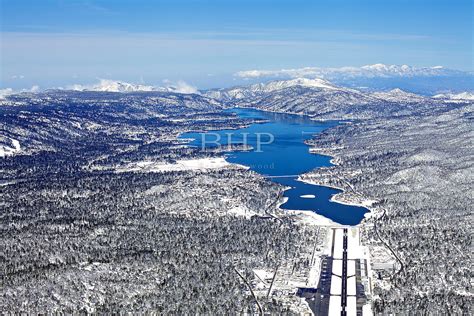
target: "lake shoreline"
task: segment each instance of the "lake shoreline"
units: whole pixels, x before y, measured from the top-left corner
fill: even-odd
[[[370,211],[362,204],[339,203],[332,197],[343,191],[342,189],[301,181],[302,175],[322,167],[329,167],[334,166],[335,158],[329,155],[315,154],[311,149],[311,145],[306,142],[316,135],[332,127],[336,126],[334,121],[318,122],[305,115],[279,113],[249,108],[233,108],[225,111],[231,111],[241,118],[256,121],[243,128],[231,130],[234,134],[231,139],[226,138],[230,130],[207,131],[215,134],[220,141],[219,146],[223,146],[244,140],[245,144],[258,149],[259,134],[271,135],[271,141],[264,142],[263,150],[241,152],[237,151],[230,151],[224,156],[228,163],[246,166],[253,171],[284,187],[283,196],[287,198],[285,202],[281,203],[279,208],[284,211],[292,211],[296,210],[312,212],[329,220],[331,224],[356,226],[365,218],[364,214]],[[180,135],[181,139],[194,139],[187,145],[192,146],[202,146],[200,134],[189,132]],[[209,141],[205,146],[214,142]]]

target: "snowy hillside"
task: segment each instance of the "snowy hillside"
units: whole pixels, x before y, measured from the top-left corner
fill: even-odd
[[[441,94],[434,95],[433,98],[438,99],[456,100],[460,100],[473,101],[474,99],[474,93],[470,92],[464,92],[456,94],[451,93]]]
[[[209,90],[205,92],[205,95],[212,98],[224,100],[239,99],[249,98],[270,93],[292,87],[300,87],[324,89],[335,90],[340,88],[326,80],[318,78],[314,79],[300,78],[295,78],[297,79],[272,81],[267,83],[259,83],[248,86],[242,86],[223,89]]]
[[[372,93],[372,97],[373,96],[379,99],[388,101],[397,102],[414,102],[429,101],[429,98],[405,91],[398,88],[385,92],[378,92]]]

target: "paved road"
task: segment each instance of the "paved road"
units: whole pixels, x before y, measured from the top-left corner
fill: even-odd
[[[341,316],[346,316],[347,312],[346,313],[347,301],[347,245],[348,243],[347,228],[344,228],[343,233],[344,231],[343,238],[343,250],[342,269],[341,282],[342,280],[341,295]]]
[[[355,300],[364,298],[364,289],[360,283],[360,261],[353,258],[349,259],[348,256],[349,228],[335,228],[332,232],[332,241],[330,255],[322,257],[322,261],[319,282],[317,288],[301,288],[298,296],[305,297],[310,307],[314,314],[323,316],[327,315],[331,316],[339,314],[343,316],[352,315],[362,315],[362,306],[355,304]],[[356,288],[351,291],[348,285],[349,281],[356,282]],[[351,271],[354,270],[349,277],[349,264],[354,261],[355,265]],[[367,269],[364,273],[367,274]]]

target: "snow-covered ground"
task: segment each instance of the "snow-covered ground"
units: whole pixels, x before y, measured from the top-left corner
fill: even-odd
[[[356,302],[356,297],[348,297],[347,300],[347,305],[346,309],[347,313],[347,316],[356,316],[357,314],[357,310],[356,306],[357,300]],[[365,313],[364,315],[366,315]]]
[[[285,210],[285,213],[289,215],[294,216],[292,217],[301,223],[306,224],[320,226],[340,226],[340,225],[327,218],[312,211],[296,210]]]
[[[343,230],[341,229],[337,229],[334,235],[334,251],[333,258],[336,259],[342,259],[343,257]]]
[[[339,296],[331,296],[330,299],[329,307],[329,311],[328,315],[340,315],[341,313],[341,297]]]
[[[464,92],[460,93],[454,93],[438,94],[433,96],[433,98],[438,99],[455,100],[474,101],[474,93],[470,92]]]
[[[332,273],[338,276],[341,276],[342,274],[342,260],[333,260],[332,271]]]
[[[148,161],[142,161],[129,164],[123,167],[120,167],[115,170],[118,172],[159,172],[182,171],[187,171],[191,170],[202,171],[212,169],[218,169],[231,167],[248,168],[240,165],[228,163],[223,157],[219,157],[215,158],[206,158],[178,160],[174,163],[168,163]]]
[[[348,277],[350,277],[356,274],[356,261],[354,260],[350,260],[348,261],[347,270],[348,268],[347,273]]]
[[[4,157],[13,155],[19,153],[21,150],[21,146],[18,140],[10,138],[11,145],[9,146],[4,145],[0,145],[0,157]]]
[[[350,277],[348,277],[347,282],[347,295],[356,295],[356,277],[354,276]],[[350,266],[350,263],[356,263],[353,261],[349,261],[348,263]]]
[[[364,258],[364,254],[363,249],[360,245],[360,242],[358,230],[356,228],[352,228],[348,230],[348,238],[347,255],[348,259],[357,259]]]
[[[350,200],[343,197],[345,195],[341,194],[337,194],[331,197],[331,201],[342,204],[354,206],[370,207],[376,202],[375,200],[363,199],[365,200],[356,201]]]
[[[331,283],[330,294],[333,295],[340,295],[342,290],[342,281],[340,277],[338,276],[332,275],[331,279]],[[336,260],[332,263],[334,263],[340,260]],[[332,295],[331,298],[332,300]],[[340,304],[339,305],[340,307]]]
[[[251,216],[256,215],[256,213],[244,207],[240,206],[236,206],[228,210],[227,213],[232,215],[246,217],[246,218],[250,218]]]

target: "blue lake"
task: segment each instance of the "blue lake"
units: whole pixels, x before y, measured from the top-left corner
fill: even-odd
[[[192,132],[183,134],[180,138],[194,138],[190,146],[217,146],[213,142],[220,138],[219,143],[225,146],[229,141],[233,144],[242,144],[246,138],[246,143],[253,148],[249,151],[234,151],[227,154],[227,161],[247,166],[252,170],[267,177],[272,181],[292,188],[284,191],[284,196],[288,198],[287,202],[281,205],[281,209],[300,210],[311,210],[338,223],[346,225],[356,225],[361,221],[368,210],[366,208],[342,204],[331,201],[331,196],[342,191],[337,189],[305,183],[297,180],[298,175],[320,167],[331,166],[330,157],[310,153],[309,148],[304,141],[330,127],[339,124],[335,122],[318,122],[310,120],[309,117],[303,116],[267,112],[251,109],[239,109],[228,110],[243,118],[263,119],[269,122],[255,124],[236,130],[222,130],[209,133],[203,137],[201,133]],[[314,194],[315,198],[305,198],[305,196]],[[260,138],[260,151],[258,147],[257,138]]]

